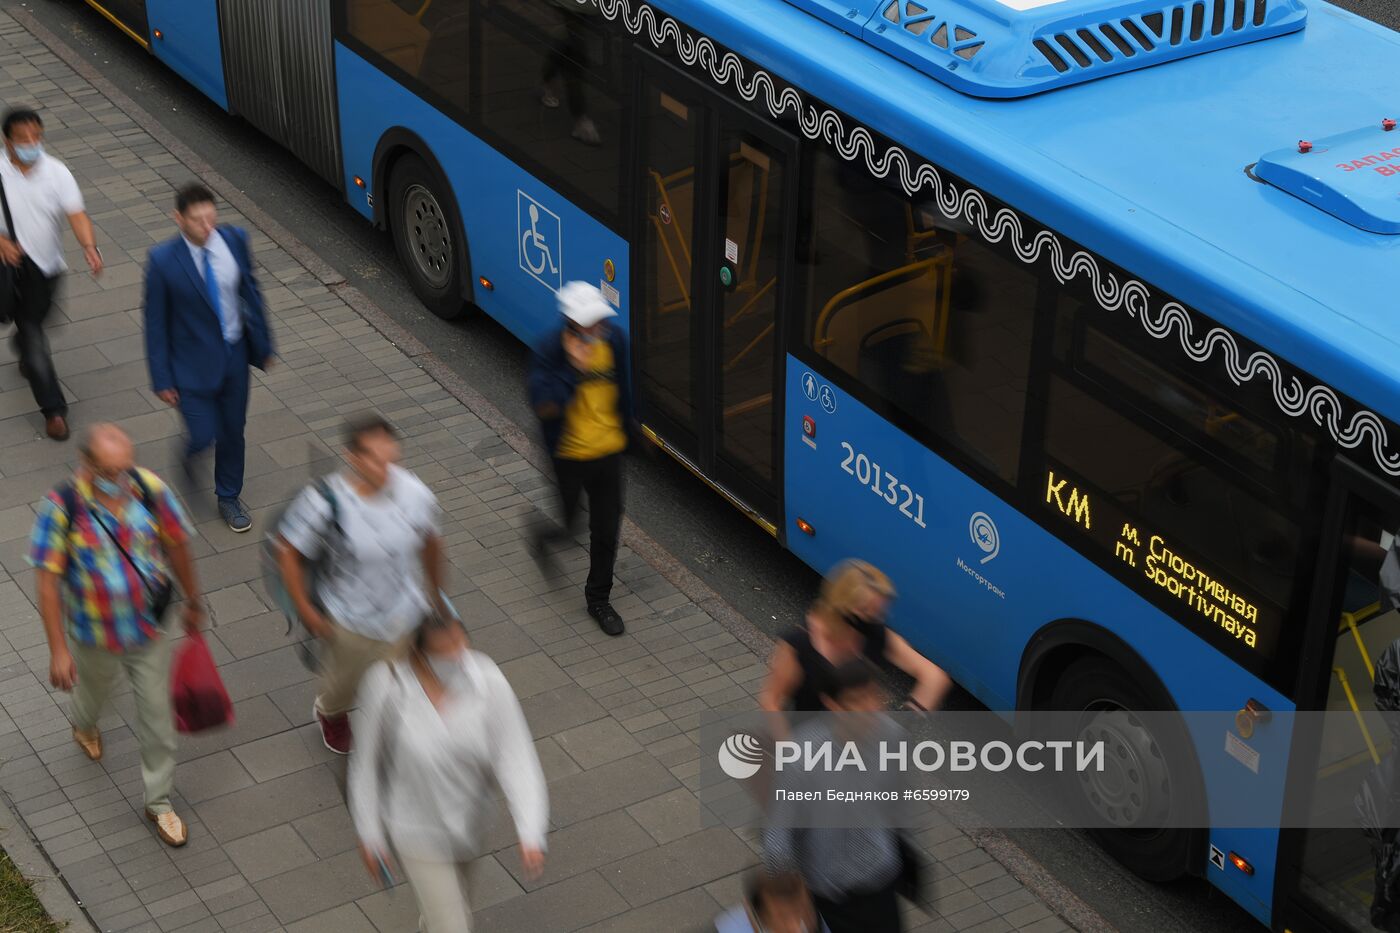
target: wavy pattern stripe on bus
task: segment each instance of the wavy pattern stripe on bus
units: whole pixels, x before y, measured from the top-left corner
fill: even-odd
[[[704,69],[717,84],[730,86],[747,101],[761,100],[775,119],[794,111],[803,134],[812,141],[830,141],[848,162],[863,160],[871,174],[883,178],[895,177],[909,195],[932,189],[944,214],[975,226],[987,242],[998,243],[1009,235],[1018,258],[1031,265],[1046,256],[1061,283],[1086,275],[1101,308],[1111,312],[1123,310],[1140,321],[1149,336],[1165,340],[1176,330],[1182,350],[1195,362],[1204,363],[1219,350],[1231,379],[1240,385],[1262,375],[1269,380],[1276,405],[1291,418],[1307,416],[1347,450],[1363,447],[1368,436],[1375,462],[1387,474],[1400,477],[1400,451],[1390,451],[1387,424],[1377,413],[1360,407],[1347,422],[1340,394],[1325,384],[1306,385],[1295,376],[1286,376],[1276,358],[1264,351],[1243,352],[1230,331],[1215,326],[1197,340],[1189,310],[1177,301],[1166,301],[1154,316],[1149,287],[1134,278],[1120,283],[1116,275],[1102,271],[1095,257],[1082,251],[1068,252],[1057,234],[1042,229],[1027,238],[1020,216],[1008,208],[992,211],[982,191],[945,181],[940,170],[893,145],[880,152],[872,132],[860,124],[849,126],[844,115],[806,103],[795,87],[782,86],[761,68],[746,76],[744,62],[732,52],[721,53],[710,38],[693,34],[673,18],[644,3],[634,9],[630,0],[575,0],[581,5],[595,4],[604,16],[621,24],[635,36],[645,36],[660,51],[673,39],[678,56],[688,67]]]

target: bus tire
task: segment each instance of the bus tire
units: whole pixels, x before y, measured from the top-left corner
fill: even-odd
[[[389,200],[386,213],[398,257],[419,300],[438,317],[447,320],[457,319],[465,313],[467,303],[463,300],[462,271],[456,241],[460,224],[452,213],[450,191],[444,181],[415,153],[406,153],[394,163],[389,184]]]
[[[1146,881],[1162,882],[1199,872],[1207,837],[1205,827],[1203,785],[1190,737],[1180,717],[1173,717],[1169,726],[1156,716],[1153,721],[1165,734],[1155,734],[1142,719],[1126,716],[1106,721],[1094,713],[1114,711],[1171,711],[1170,699],[1148,694],[1158,692],[1142,685],[1111,659],[1093,654],[1072,662],[1057,680],[1049,702],[1056,737],[1080,737],[1092,725],[1095,738],[1104,738],[1107,723],[1107,755],[1133,755],[1141,764],[1142,778],[1158,795],[1137,800],[1143,821],[1159,820],[1177,828],[1091,828],[1087,832],[1118,861]],[[1123,818],[1123,810],[1108,814],[1109,805],[1098,792],[1093,775],[1065,774],[1069,800],[1093,825]]]

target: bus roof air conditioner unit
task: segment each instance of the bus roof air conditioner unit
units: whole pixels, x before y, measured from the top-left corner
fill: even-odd
[[[805,10],[961,92],[980,97],[1003,98],[1019,97],[1297,31],[1304,27],[1308,15],[1303,0],[1131,0],[1117,3],[1104,0],[787,0]]]

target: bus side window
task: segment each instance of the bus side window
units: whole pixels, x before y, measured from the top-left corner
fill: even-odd
[[[461,112],[465,112],[468,104],[468,33],[470,17],[470,0],[346,0],[346,23],[349,34],[379,54],[383,59],[408,75],[437,97]]]
[[[625,45],[615,39],[595,3],[580,3],[575,0],[472,0],[479,14],[475,50],[480,62],[480,85],[476,90],[480,123],[525,165],[543,168],[543,181],[567,191],[574,200],[601,207],[605,216],[615,217],[619,209],[624,118],[622,97]]]
[[[807,281],[808,305],[803,335],[809,349],[852,378],[890,409],[962,451],[989,472],[1013,484],[1017,479],[1037,287],[1037,277],[1022,263],[1002,255],[943,218],[935,206],[912,200],[899,188],[874,179],[863,169],[823,153],[817,158],[812,175],[813,226],[798,264]]]

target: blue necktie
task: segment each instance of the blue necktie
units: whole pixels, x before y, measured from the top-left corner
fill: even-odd
[[[222,306],[220,292],[212,264],[212,251],[206,246],[203,250],[203,265],[204,279],[207,296],[220,321],[221,329],[226,332],[225,312]]]

